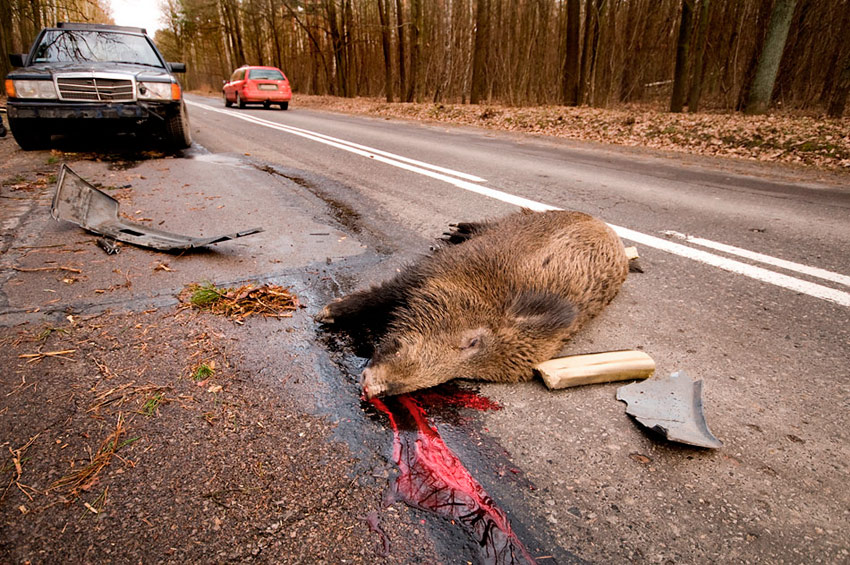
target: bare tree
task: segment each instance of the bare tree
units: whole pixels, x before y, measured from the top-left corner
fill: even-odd
[[[688,88],[687,82],[688,76],[688,63],[691,37],[693,29],[692,24],[694,0],[683,0],[682,4],[681,17],[676,52],[676,59],[672,93],[670,107],[670,112],[682,112],[684,106],[686,93]]]
[[[732,109],[747,103],[757,67],[766,60],[766,31],[776,0],[393,0],[167,0],[168,9],[179,16],[162,36],[164,49],[190,64],[185,80],[189,88],[215,85],[239,64],[271,62],[284,69],[298,93],[382,96],[389,100],[492,101],[515,105],[556,104],[606,105],[610,101],[649,103],[672,108],[674,90],[678,106],[694,111],[703,105]],[[850,44],[846,39],[850,23],[850,0],[798,0],[772,95],[790,107],[826,109],[832,100],[841,98],[842,74]],[[0,0],[0,48],[23,50],[37,30],[32,8],[35,4],[42,22],[55,20],[59,10],[76,4],[86,7],[99,0]],[[681,34],[693,29],[687,51],[679,52]],[[687,8],[691,24],[681,24]]]
[[[472,77],[470,97],[470,103],[479,105],[486,96],[486,56],[489,43],[489,0],[476,0],[476,10],[474,38],[474,48],[472,65]]]
[[[771,15],[770,21],[758,65],[754,77],[745,108],[745,114],[762,114],[766,112],[770,102],[775,82],[793,15],[796,0],[776,0]]]
[[[378,0],[378,9],[381,27],[382,50],[384,57],[384,64],[385,78],[384,85],[386,98],[387,102],[392,102],[394,97],[393,90],[392,56],[391,41],[391,36],[388,6],[385,0]]]
[[[699,8],[694,41],[696,48],[694,55],[690,86],[687,103],[689,112],[693,113],[698,112],[699,108],[700,99],[702,95],[702,88],[705,70],[705,61],[709,23],[711,14],[710,9],[710,0],[699,0]]]

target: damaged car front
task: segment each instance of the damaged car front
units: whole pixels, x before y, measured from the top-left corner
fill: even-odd
[[[33,150],[48,147],[52,134],[73,134],[98,129],[158,136],[172,149],[186,148],[191,144],[189,123],[181,87],[173,73],[186,71],[183,63],[167,63],[143,29],[95,24],[74,24],[60,23],[54,28],[43,28],[29,54],[10,55],[10,60],[15,69],[7,75],[5,85],[8,97],[7,107],[10,130],[23,150]]]

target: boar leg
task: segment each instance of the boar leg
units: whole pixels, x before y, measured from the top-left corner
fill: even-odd
[[[409,290],[419,282],[422,278],[417,276],[408,268],[393,278],[379,285],[355,292],[326,305],[316,317],[317,321],[322,324],[352,327],[367,327],[379,330],[384,329],[389,319],[391,312],[406,302]]]
[[[449,231],[444,233],[440,239],[445,242],[454,245],[461,244],[484,231],[490,225],[486,222],[462,222],[455,224],[450,224]]]

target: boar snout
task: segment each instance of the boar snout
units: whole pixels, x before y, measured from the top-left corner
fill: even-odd
[[[386,395],[387,391],[386,385],[379,376],[380,371],[372,367],[368,367],[363,370],[360,380],[360,383],[363,391],[363,395],[366,400]]]

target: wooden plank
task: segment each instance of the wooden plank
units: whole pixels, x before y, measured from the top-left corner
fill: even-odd
[[[627,350],[590,354],[569,356],[554,359],[538,364],[535,368],[550,389],[559,389],[588,384],[594,384],[636,379],[644,379],[652,375],[655,369],[655,361],[643,351]]]

